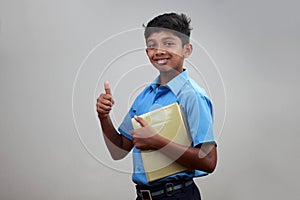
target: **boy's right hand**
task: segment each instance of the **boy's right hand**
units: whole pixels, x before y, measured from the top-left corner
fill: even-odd
[[[113,105],[114,105],[114,101],[112,97],[111,91],[109,85],[108,81],[104,82],[105,93],[100,94],[100,95],[97,99],[97,101],[96,106],[99,119],[107,118],[108,117]]]

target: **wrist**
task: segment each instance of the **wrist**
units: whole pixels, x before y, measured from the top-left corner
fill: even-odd
[[[108,120],[109,116],[109,114],[98,114],[98,117],[100,121],[103,121]]]
[[[167,143],[171,142],[169,141],[165,138],[161,136],[158,134],[154,135],[156,136],[152,136],[155,137],[153,143],[152,142],[153,148],[153,149],[158,150],[163,149],[161,148],[165,148],[163,147],[169,144]]]

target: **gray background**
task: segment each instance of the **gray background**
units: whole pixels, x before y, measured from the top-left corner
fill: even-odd
[[[112,162],[105,149],[94,110],[95,97],[102,91],[102,81],[109,79],[115,95],[114,122],[118,124],[133,98],[143,85],[152,80],[157,73],[150,67],[142,66],[131,71],[127,66],[137,66],[148,63],[143,50],[136,50],[128,55],[119,57],[124,51],[142,47],[144,42],[139,30],[111,37],[115,34],[128,30],[139,28],[150,19],[158,14],[171,11],[187,13],[192,19],[192,38],[204,46],[217,65],[220,73],[206,65],[196,64],[203,75],[198,80],[206,83],[215,106],[216,122],[215,126],[218,134],[218,153],[219,157],[217,169],[212,175],[196,179],[204,199],[230,199],[234,200],[267,199],[298,199],[300,194],[298,172],[300,165],[298,154],[299,132],[299,80],[300,25],[299,4],[295,1],[243,1],[212,0],[208,1],[112,1],[80,0],[66,1],[0,0],[0,86],[1,90],[0,119],[0,199],[134,199],[134,187],[130,179],[131,164],[130,156],[123,161]],[[109,41],[103,44],[83,62],[92,49],[111,36]],[[197,63],[202,54],[198,51],[191,60]],[[117,61],[109,65],[108,61],[117,57]],[[221,82],[220,77],[224,80],[225,92]],[[129,71],[125,77],[121,75]]]

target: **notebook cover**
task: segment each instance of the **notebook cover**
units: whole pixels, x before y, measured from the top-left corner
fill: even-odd
[[[192,141],[186,125],[185,116],[177,102],[163,107],[162,107],[140,116],[152,127],[155,132],[164,137],[176,143],[186,146],[191,146]],[[177,163],[163,154],[158,151],[148,150],[149,151],[142,150],[141,154],[146,175],[148,182],[151,182],[170,175],[185,171],[187,171],[187,168]],[[132,122],[134,129],[141,128],[140,124],[133,118]]]

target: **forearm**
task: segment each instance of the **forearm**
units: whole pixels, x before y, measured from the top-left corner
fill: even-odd
[[[104,85],[105,91],[105,95],[103,92],[97,99],[96,108],[100,122],[103,134],[104,139],[107,147],[113,159],[120,159],[126,156],[133,146],[132,141],[131,141],[120,134],[117,131],[114,127],[109,115],[113,105],[114,105],[114,102],[108,82],[105,82]]]
[[[109,116],[105,118],[99,118],[100,120],[101,128],[105,139],[110,141],[111,142],[115,145],[121,148],[122,146],[122,140],[121,136],[116,130]]]
[[[188,147],[172,142],[169,140],[162,137],[160,137],[155,143],[155,149],[157,149],[164,154],[178,163],[192,170],[196,170],[195,169],[203,171],[210,173],[214,171],[216,164],[217,161],[216,148],[214,144],[203,144],[201,148],[193,147]]]
[[[124,139],[122,135],[117,132],[109,116],[105,118],[99,118],[105,142],[108,149],[113,159],[120,159],[126,156],[130,150],[130,146],[129,148],[128,145],[124,145]]]

